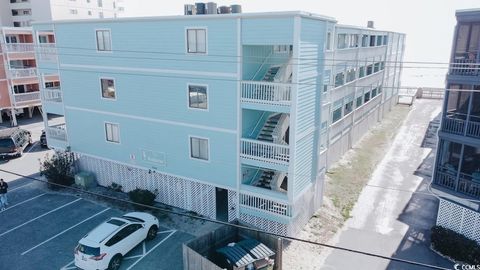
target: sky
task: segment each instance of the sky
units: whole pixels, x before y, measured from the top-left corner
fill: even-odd
[[[217,0],[218,6],[236,4],[242,5],[243,12],[254,12],[287,11],[299,10],[333,17],[341,24],[365,26],[369,20],[374,21],[377,29],[404,33],[407,35],[404,62],[428,62],[445,63],[444,65],[405,63],[402,79],[402,86],[423,87],[444,87],[445,77],[447,69],[438,67],[445,67],[449,60],[455,23],[455,10],[462,9],[480,8],[480,0],[344,0],[255,0],[239,0],[235,1]],[[135,17],[148,16],[182,15],[184,3],[192,4],[196,1],[162,0],[124,0],[127,15]]]

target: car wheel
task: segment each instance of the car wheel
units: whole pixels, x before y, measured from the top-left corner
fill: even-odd
[[[148,240],[152,240],[157,237],[158,227],[156,225],[152,225],[154,226],[151,226],[148,232],[147,237],[146,239]]]
[[[108,267],[108,270],[118,270],[120,268],[122,260],[122,256],[120,254],[116,254],[111,260]]]

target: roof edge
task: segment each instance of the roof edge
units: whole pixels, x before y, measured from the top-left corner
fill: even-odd
[[[202,20],[209,19],[221,19],[244,18],[261,18],[284,17],[293,17],[298,16],[306,18],[332,22],[338,22],[335,18],[318,14],[301,11],[280,11],[276,12],[263,12],[241,13],[220,14],[190,15],[153,16],[137,17],[112,18],[94,19],[59,20],[32,22],[32,25],[53,24],[85,23],[101,23],[122,22],[168,20],[179,20],[198,19]]]

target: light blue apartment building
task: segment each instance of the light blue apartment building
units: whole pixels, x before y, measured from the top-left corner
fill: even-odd
[[[93,172],[100,185],[107,186],[113,182],[123,185],[125,192],[139,187],[158,191],[157,201],[192,211],[211,218],[228,221],[238,219],[261,229],[286,235],[294,235],[321,205],[325,170],[349,149],[396,104],[401,72],[405,35],[369,28],[338,25],[333,18],[303,12],[256,13],[111,19],[80,21],[61,21],[34,24],[35,32],[54,32],[57,57],[39,57],[52,52],[37,48],[39,72],[42,78],[60,74],[60,87],[56,89],[41,89],[48,144],[60,150],[68,147],[76,154],[78,170]]]

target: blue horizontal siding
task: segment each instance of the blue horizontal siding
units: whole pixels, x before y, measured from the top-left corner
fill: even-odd
[[[237,26],[235,20],[204,20],[200,21],[194,19],[190,20],[133,21],[127,23],[123,22],[68,23],[56,25],[56,37],[62,64],[95,65],[134,68],[168,69],[172,70],[233,73],[237,73]],[[186,27],[199,27],[207,29],[207,40],[208,54],[186,54]],[[96,53],[96,38],[95,29],[111,29],[112,52],[102,53]],[[73,39],[71,33],[76,33]]]
[[[287,45],[293,44],[293,24],[294,20],[293,17],[289,17],[285,18],[247,18],[242,20],[242,43],[246,45],[272,45],[276,44]]]
[[[189,123],[232,130],[236,130],[237,122],[237,83],[230,81],[203,79],[188,80],[183,78],[127,75],[123,74],[113,74],[98,72],[77,72],[60,70],[65,105],[75,107],[126,114],[163,120]],[[208,85],[208,111],[191,109],[188,105],[188,83]],[[115,78],[116,100],[103,99],[101,95],[100,77]]]
[[[158,171],[185,177],[196,179],[213,184],[236,188],[236,173],[237,165],[236,134],[227,134],[219,132],[197,129],[189,127],[175,126],[160,123],[156,123],[116,116],[67,109],[65,114],[70,145],[73,152],[79,152],[125,163],[132,163],[149,169],[155,166],[148,162],[142,161],[142,150],[148,150],[165,154],[166,166],[156,165]],[[202,161],[190,158],[189,135],[194,136],[209,138],[210,150],[210,158],[209,162]],[[118,123],[120,131],[120,144],[110,143],[105,140],[104,122]],[[134,160],[130,159],[132,155],[136,156]]]

